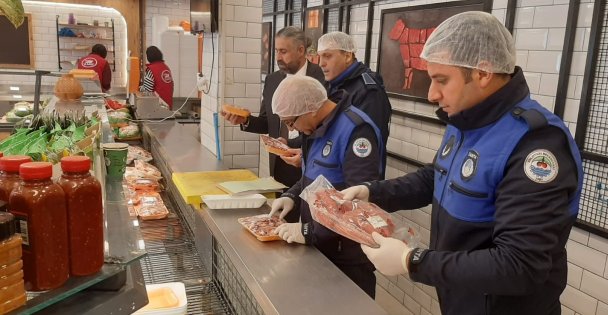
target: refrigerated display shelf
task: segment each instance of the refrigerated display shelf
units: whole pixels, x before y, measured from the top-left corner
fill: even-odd
[[[166,205],[170,212],[168,218],[160,220],[139,221],[140,229],[148,255],[140,261],[144,278],[146,284],[151,284],[171,282],[183,282],[186,288],[188,303],[187,314],[235,314],[227,300],[204,266],[196,249],[189,229],[185,229],[180,218],[172,209],[171,202],[165,193],[161,193]]]

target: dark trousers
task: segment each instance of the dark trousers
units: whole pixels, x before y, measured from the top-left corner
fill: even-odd
[[[373,299],[375,299],[376,281],[376,277],[374,273],[375,268],[374,268],[373,264],[369,263],[368,264],[346,265],[336,264],[336,266],[350,278],[356,284],[367,294]]]

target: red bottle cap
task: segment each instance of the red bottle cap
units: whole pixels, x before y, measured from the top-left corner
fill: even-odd
[[[0,157],[3,157],[3,152],[0,152]]]
[[[21,164],[29,162],[33,162],[30,156],[22,155],[14,155],[10,156],[0,157],[0,171],[11,172],[19,172],[19,168]]]
[[[29,162],[27,163],[21,164],[19,171],[20,177],[25,180],[40,179],[46,179],[51,178],[52,174],[52,164],[48,162]]]
[[[68,156],[61,159],[61,167],[64,172],[84,172],[89,171],[91,165],[91,161],[89,157],[85,156]]]

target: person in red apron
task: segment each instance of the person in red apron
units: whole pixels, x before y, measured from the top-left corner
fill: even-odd
[[[173,97],[174,83],[171,71],[164,61],[162,53],[156,46],[149,46],[146,51],[146,56],[149,63],[147,64],[142,85],[139,88],[140,91],[151,92],[156,92],[163,101],[168,104],[169,109],[172,109],[173,103]]]
[[[91,53],[85,57],[79,59],[78,64],[78,69],[83,69],[94,70],[97,74],[99,78],[101,86],[103,92],[107,92],[111,86],[112,73],[109,64],[106,59],[107,54],[107,50],[105,46],[101,44],[95,44],[92,48]]]

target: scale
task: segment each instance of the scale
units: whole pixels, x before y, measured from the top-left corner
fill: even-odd
[[[174,112],[168,109],[168,105],[154,92],[137,92],[130,95],[134,98],[133,103],[135,108],[135,114],[138,119],[164,119],[170,117],[178,116],[181,114],[178,112]]]

